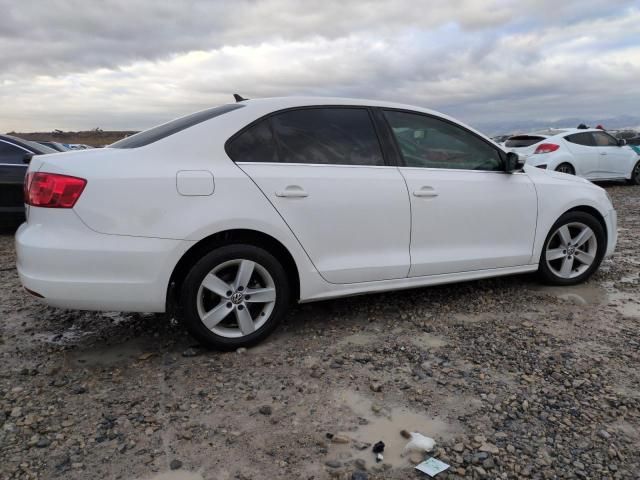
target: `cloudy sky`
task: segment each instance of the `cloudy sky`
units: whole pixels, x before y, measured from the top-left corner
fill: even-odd
[[[389,1],[327,0],[312,2],[297,0],[99,0],[0,0],[0,131],[26,131],[59,129],[142,129],[183,114],[230,101],[234,91],[249,97],[292,95],[322,95],[378,98],[423,106],[446,112],[478,127],[532,119],[549,121],[569,117],[602,118],[623,115],[640,115],[640,1],[607,0],[446,0],[397,0]]]

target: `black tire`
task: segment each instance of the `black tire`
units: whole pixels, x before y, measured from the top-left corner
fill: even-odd
[[[180,296],[181,318],[188,331],[204,346],[226,351],[254,345],[266,338],[275,328],[288,309],[291,293],[288,277],[282,265],[272,254],[261,248],[252,245],[242,244],[234,244],[217,248],[200,259],[190,270],[183,283]],[[205,326],[198,311],[199,291],[204,278],[218,266],[234,260],[251,260],[266,270],[271,277],[276,290],[274,306],[266,321],[252,333],[236,338],[231,338],[217,334]],[[233,322],[233,314],[228,321]]]
[[[540,259],[538,272],[542,280],[546,283],[554,285],[574,285],[582,282],[589,278],[597,269],[601,263],[607,246],[605,241],[607,241],[605,231],[601,223],[592,215],[588,213],[577,211],[564,213],[554,224],[546,237]],[[594,232],[597,243],[597,247],[594,260],[586,271],[575,277],[571,278],[563,278],[555,274],[549,267],[547,263],[547,248],[551,239],[557,230],[563,226],[572,223],[581,223],[589,227]]]
[[[629,184],[634,185],[640,185],[640,159],[635,165],[633,169],[631,174],[631,178],[628,181]]]
[[[575,175],[575,170],[573,166],[569,163],[565,162],[563,163],[562,163],[556,167],[555,171],[572,175]]]

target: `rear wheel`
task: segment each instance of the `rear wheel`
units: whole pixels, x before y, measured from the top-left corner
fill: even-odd
[[[555,171],[572,175],[575,175],[575,170],[572,165],[566,162],[562,163],[556,167]]]
[[[275,257],[263,249],[250,245],[239,244],[221,247],[208,254],[195,264],[184,281],[181,296],[181,302],[184,323],[191,334],[204,345],[223,350],[229,350],[253,345],[261,341],[271,333],[286,311],[289,303],[290,289],[285,270]]]
[[[548,283],[559,285],[573,285],[584,281],[597,269],[601,262],[606,248],[606,238],[603,227],[597,219],[585,212],[567,212],[553,225],[545,242],[539,265],[539,272],[543,279]]]
[[[632,171],[631,176],[631,177],[628,182],[633,185],[640,185],[640,161],[638,161],[635,165]]]

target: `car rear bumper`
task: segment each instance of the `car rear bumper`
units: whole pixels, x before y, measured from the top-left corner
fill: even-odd
[[[16,234],[17,269],[23,286],[45,303],[54,307],[90,310],[154,312],[164,312],[166,307],[166,294],[170,276],[179,259],[193,243],[186,241],[152,238],[100,234],[88,228],[72,210],[59,210],[31,208],[28,222],[21,225]]]
[[[617,244],[617,212],[613,208],[605,218],[605,222],[607,226],[607,249],[605,253],[605,257],[611,256],[614,252],[615,248]]]

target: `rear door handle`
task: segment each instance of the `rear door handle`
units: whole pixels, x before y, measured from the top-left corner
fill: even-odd
[[[278,191],[274,194],[278,197],[285,198],[303,198],[308,197],[308,193],[301,187],[297,185],[288,185],[283,191]]]
[[[438,193],[433,187],[429,186],[422,186],[419,190],[415,190],[413,193],[414,196],[419,197],[435,197],[439,195]]]
[[[600,152],[600,155],[607,155],[607,152]]]

